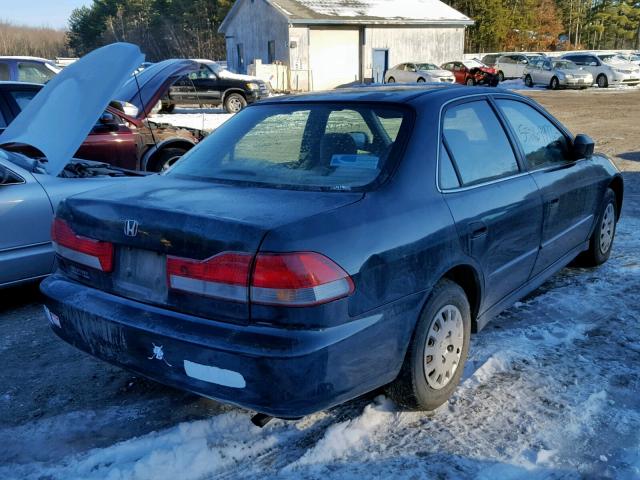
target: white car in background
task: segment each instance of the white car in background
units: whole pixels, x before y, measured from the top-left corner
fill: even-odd
[[[506,79],[518,79],[523,78],[525,68],[532,61],[541,58],[545,58],[543,54],[527,53],[516,53],[512,54],[505,54],[499,57],[493,67],[498,73],[499,82],[502,82]]]
[[[563,59],[542,58],[533,60],[527,65],[524,74],[524,81],[526,86],[531,88],[536,85],[543,85],[554,90],[561,88],[566,88],[585,89],[590,87],[594,84],[594,79],[592,74],[569,60]]]
[[[413,83],[434,82],[455,83],[455,77],[450,71],[444,70],[434,64],[428,63],[402,63],[388,70],[385,74],[384,83]]]
[[[618,54],[612,53],[597,53],[583,52],[581,53],[571,53],[563,55],[562,58],[572,61],[591,73],[595,79],[595,81],[600,88],[606,88],[612,85],[624,85],[635,86],[640,84],[640,67],[626,60]]]

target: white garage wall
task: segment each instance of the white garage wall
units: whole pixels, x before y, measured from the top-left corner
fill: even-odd
[[[465,31],[464,27],[431,27],[409,28],[387,27],[367,27],[365,31],[364,64],[364,73],[365,81],[372,81],[372,55],[373,49],[389,49],[389,64],[390,68],[400,63],[420,61],[434,63],[438,65],[450,61],[463,59]]]
[[[261,59],[264,63],[268,63],[268,41],[275,40],[275,59],[285,63],[289,62],[288,41],[288,22],[286,18],[264,0],[252,2],[244,1],[225,31],[227,54],[227,60],[229,68],[234,71],[239,71],[239,66],[237,60],[237,44],[243,44],[245,67],[252,63],[254,59]]]

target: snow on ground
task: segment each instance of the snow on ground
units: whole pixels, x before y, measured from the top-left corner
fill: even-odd
[[[203,130],[209,132],[216,129],[234,115],[228,114],[221,108],[176,108],[172,114],[155,114],[150,119],[159,123],[168,123],[175,126],[188,127]]]
[[[428,479],[432,478],[507,479],[640,478],[640,264],[638,260],[640,221],[637,216],[627,216],[621,221],[612,259],[599,269],[569,268],[489,324],[487,328],[474,337],[462,383],[451,400],[432,415],[419,412],[402,412],[386,397],[374,394],[334,409],[291,422],[274,420],[263,429],[252,426],[249,412],[231,407],[207,419],[187,422],[109,446],[86,451],[76,445],[74,450],[67,446],[78,424],[94,429],[97,435],[118,415],[144,416],[144,405],[129,412],[111,408],[100,412],[81,412],[0,430],[0,438],[9,439],[16,450],[23,450],[30,441],[32,448],[53,450],[46,460],[24,460],[0,467],[0,479],[134,479],[283,478],[352,479],[367,478]],[[630,195],[636,205],[640,197]]]

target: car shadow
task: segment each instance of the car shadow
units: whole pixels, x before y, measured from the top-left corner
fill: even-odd
[[[640,151],[636,151],[638,152],[628,152],[616,155],[623,160],[636,161],[640,162]]]
[[[13,309],[34,304],[42,304],[43,298],[39,289],[40,281],[18,285],[17,286],[0,289],[0,315]]]

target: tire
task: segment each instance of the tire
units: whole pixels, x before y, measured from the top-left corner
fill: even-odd
[[[501,71],[498,72],[498,77],[499,83],[500,83],[504,82],[505,78],[504,73]]]
[[[447,401],[459,383],[468,353],[471,328],[470,307],[464,291],[459,285],[444,278],[434,288],[419,318],[400,373],[396,380],[389,387],[389,394],[403,409],[433,411]],[[448,369],[449,377],[431,367],[440,353],[447,351]],[[445,334],[458,331],[461,335],[449,335],[437,339],[438,327],[443,327],[442,323],[452,325],[444,330]],[[427,350],[439,348],[437,355],[428,355]],[[446,312],[452,312],[451,316],[447,320]],[[453,338],[458,338],[454,345]]]
[[[533,83],[532,77],[530,75],[526,75],[524,83],[529,88],[533,88],[534,84]]]
[[[183,148],[165,148],[162,149],[154,155],[151,162],[147,166],[147,171],[154,172],[160,172],[167,169],[188,151]]]
[[[607,189],[597,217],[596,227],[590,241],[588,250],[582,253],[577,262],[582,266],[594,267],[598,266],[606,262],[610,256],[615,236],[618,217],[617,208],[616,196],[612,189]]]
[[[559,86],[559,81],[557,77],[553,76],[550,82],[549,88],[553,90],[558,90],[560,85]]]
[[[389,79],[387,81],[388,84],[391,84],[396,82],[395,78],[393,77],[389,77]]]
[[[474,79],[472,78],[468,78],[465,83],[466,83],[467,86],[475,86],[476,83]]]
[[[230,93],[225,97],[224,104],[224,108],[227,113],[237,113],[246,107],[247,103],[245,99],[241,94],[237,93]]]
[[[607,76],[604,74],[600,74],[597,78],[596,82],[599,88],[608,88],[609,84]]]
[[[160,113],[171,113],[175,110],[175,106],[177,106],[173,103],[165,102],[163,101],[161,105]]]
[[[417,79],[417,83],[424,83],[427,81],[423,78],[421,77]]]

